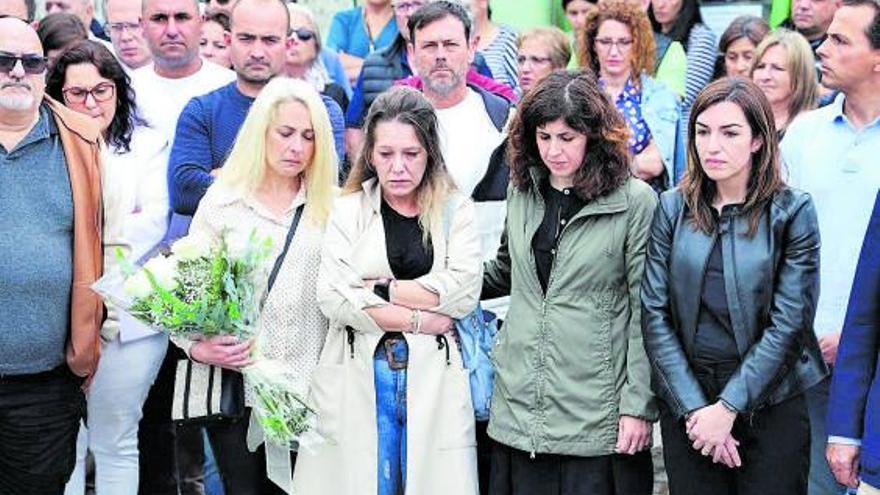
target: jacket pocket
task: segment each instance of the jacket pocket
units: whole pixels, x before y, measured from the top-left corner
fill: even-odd
[[[444,373],[441,400],[440,415],[443,420],[443,431],[438,433],[441,439],[438,444],[441,450],[476,446],[474,419],[474,411],[471,403],[470,388],[470,378],[468,370],[455,366],[446,366]]]
[[[319,365],[313,370],[310,393],[311,403],[315,410],[317,418],[316,432],[325,440],[335,444],[339,442],[341,428],[342,412],[346,395],[346,365]]]

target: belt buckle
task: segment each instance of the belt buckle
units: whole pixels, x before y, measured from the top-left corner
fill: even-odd
[[[383,342],[386,358],[390,369],[395,370],[407,369],[408,358],[401,361],[397,360],[394,353],[394,346],[400,342],[400,340],[394,339],[388,339]]]

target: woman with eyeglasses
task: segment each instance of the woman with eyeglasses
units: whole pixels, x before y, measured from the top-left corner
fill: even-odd
[[[110,271],[118,264],[115,253],[117,247],[125,248],[130,259],[138,258],[160,241],[165,231],[168,206],[166,178],[167,142],[159,133],[149,128],[138,118],[134,92],[121,65],[108,49],[95,41],[82,41],[64,51],[47,77],[47,94],[94,121],[101,130],[107,146],[103,159],[103,187],[115,189],[123,204],[118,211],[126,212],[121,218],[105,217],[104,257],[105,271]],[[96,489],[98,494],[136,493],[138,489],[138,428],[142,406],[167,349],[167,338],[149,330],[111,309],[102,329],[101,361],[87,394],[88,429],[82,428],[78,445],[77,465],[68,487],[67,495],[83,495],[84,487],[86,446],[94,454],[96,465]]]
[[[230,20],[228,16],[221,12],[215,12],[205,16],[204,20],[202,24],[199,48],[200,55],[205,59],[227,68],[231,68],[231,63],[229,53],[229,47],[224,35],[230,32]]]
[[[525,94],[552,71],[565,68],[568,64],[571,57],[571,49],[569,37],[557,27],[538,27],[520,35],[517,41],[517,51],[518,77],[521,90]]]
[[[334,82],[330,75],[321,55],[322,51],[321,36],[311,10],[306,7],[292,3],[287,5],[290,15],[290,21],[291,43],[287,51],[285,71],[289,77],[305,80],[319,92],[331,98],[339,104],[343,112],[347,110],[349,99],[344,88]]]
[[[626,121],[630,134],[628,145],[633,157],[631,165],[633,174],[651,184],[657,192],[670,188],[683,170],[685,149],[679,129],[681,122],[681,109],[678,96],[651,77],[654,71],[654,42],[649,19],[638,3],[625,0],[608,0],[601,3],[587,15],[579,58],[581,66],[590,70],[598,76],[599,83]]]

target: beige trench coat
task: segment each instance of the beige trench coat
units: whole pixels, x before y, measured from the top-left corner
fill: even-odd
[[[364,183],[363,191],[346,195],[336,200],[328,225],[317,291],[319,305],[330,321],[330,328],[320,361],[313,375],[310,396],[318,413],[317,432],[324,438],[321,444],[300,448],[294,475],[294,488],[297,495],[368,495],[377,491],[377,442],[373,355],[383,332],[364,310],[386,303],[365,287],[362,280],[393,277],[387,258],[384,229],[380,213],[380,191],[374,179]],[[407,373],[407,430],[406,495],[476,495],[478,491],[474,425],[467,372],[463,368],[455,340],[449,335],[449,365],[446,348],[439,350],[436,336],[405,333],[409,349],[409,364]],[[416,280],[440,296],[440,304],[435,311],[454,317],[463,317],[477,305],[481,286],[481,268],[473,205],[469,200],[460,202],[450,221],[448,250],[440,218],[432,228],[434,262],[432,272]],[[346,325],[355,329],[353,342],[348,341]]]

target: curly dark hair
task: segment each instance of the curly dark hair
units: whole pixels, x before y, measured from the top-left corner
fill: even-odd
[[[57,101],[64,102],[62,91],[65,81],[68,66],[80,64],[90,64],[95,66],[101,76],[110,80],[114,83],[116,96],[116,110],[115,115],[106,132],[105,139],[110,146],[122,152],[129,152],[132,134],[135,126],[147,124],[138,117],[134,90],[131,85],[129,76],[125,72],[120,63],[106,47],[96,41],[84,40],[70,47],[59,57],[56,63],[47,76],[46,93]]]
[[[627,144],[629,133],[623,117],[600,88],[595,78],[587,72],[557,70],[546,77],[524,98],[511,126],[507,152],[511,170],[511,181],[522,192],[534,186],[530,169],[534,167],[546,167],[541,158],[537,144],[536,132],[539,127],[561,119],[571,128],[587,136],[586,150],[583,162],[576,173],[573,188],[580,198],[587,201],[606,195],[621,186],[630,176],[630,157]]]

